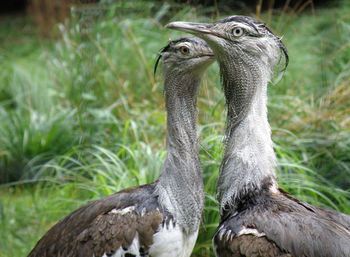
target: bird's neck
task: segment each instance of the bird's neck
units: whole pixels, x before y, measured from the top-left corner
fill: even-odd
[[[160,200],[164,207],[173,215],[177,222],[188,232],[194,232],[199,226],[204,205],[204,195],[202,177],[202,171],[198,153],[197,128],[197,109],[196,100],[201,81],[201,76],[195,77],[190,77],[185,74],[179,75],[173,74],[173,76],[166,76],[165,85],[165,92],[167,116],[167,152],[162,173],[159,178],[158,188]]]
[[[248,63],[242,60],[237,60],[232,66],[231,61],[229,68],[221,63],[222,81],[226,98],[226,102],[228,109],[227,120],[226,143],[224,158],[222,162],[218,181],[217,190],[221,212],[228,208],[235,211],[240,204],[241,200],[254,193],[266,189],[274,191],[277,190],[277,184],[275,171],[276,157],[273,148],[273,143],[271,137],[271,130],[268,122],[267,113],[267,85],[270,78],[270,71],[259,69],[257,63]]]

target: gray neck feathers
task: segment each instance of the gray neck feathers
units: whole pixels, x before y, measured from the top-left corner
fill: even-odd
[[[221,211],[228,206],[234,210],[240,199],[253,191],[261,189],[263,185],[267,181],[271,182],[273,186],[277,186],[275,170],[276,159],[271,138],[271,132],[267,117],[267,85],[271,76],[272,70],[258,60],[242,51],[238,56],[219,56],[222,82],[228,110],[227,117],[226,146],[223,160],[221,166],[217,188],[218,197]]]
[[[172,214],[177,222],[186,232],[191,233],[197,230],[201,220],[201,216],[204,206],[204,194],[202,178],[202,171],[198,152],[197,129],[197,108],[196,101],[197,95],[201,82],[202,75],[178,74],[172,74],[166,75],[165,84],[165,92],[167,116],[167,152],[162,173],[159,178],[159,182],[157,185],[157,191],[159,195],[159,199],[164,208]]]

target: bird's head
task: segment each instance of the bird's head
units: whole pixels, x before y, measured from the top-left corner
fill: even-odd
[[[163,66],[163,73],[166,75],[170,73],[175,75],[188,73],[197,74],[202,74],[208,66],[214,62],[215,58],[213,52],[205,41],[199,38],[191,37],[185,37],[174,40],[169,41],[169,44],[163,48],[160,52],[155,65],[154,72],[155,74],[160,60],[162,60]]]
[[[278,37],[268,28],[262,23],[251,17],[239,16],[231,16],[210,24],[186,22],[173,22],[167,25],[166,28],[174,29],[190,33],[205,40],[213,50],[219,62],[227,60],[235,60],[240,61],[244,58],[246,61],[248,57],[257,64],[263,65],[272,68],[278,63],[282,52],[285,58],[285,69],[288,64],[288,56],[286,48],[279,37]]]
[[[279,37],[278,37],[268,28],[262,23],[251,17],[239,16],[231,16],[210,24],[186,22],[173,22],[167,25],[167,28],[174,29],[190,33],[206,41],[213,51],[220,66],[220,72],[228,110],[228,129],[232,130],[246,117],[251,106],[258,91],[262,94],[256,102],[266,102],[265,89],[273,74],[274,68],[280,61],[284,53],[285,61],[285,69],[288,64],[288,56],[286,48]]]

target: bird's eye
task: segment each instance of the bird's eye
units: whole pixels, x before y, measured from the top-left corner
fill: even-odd
[[[189,48],[185,46],[181,46],[183,47],[180,47],[180,52],[184,55],[188,55],[190,52]]]
[[[232,29],[232,32],[233,36],[238,37],[242,36],[244,32],[243,28],[237,27],[236,27]]]

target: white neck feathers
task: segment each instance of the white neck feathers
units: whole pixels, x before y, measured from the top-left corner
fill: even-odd
[[[240,122],[234,128],[230,129],[230,121],[233,125],[236,122],[228,120],[228,126],[225,152],[219,176],[217,188],[218,197],[221,211],[228,207],[235,209],[240,200],[251,192],[262,189],[267,181],[272,185],[271,191],[277,189],[276,173],[275,175],[276,157],[273,148],[273,143],[271,137],[271,131],[267,117],[267,86],[271,72],[259,69],[251,70],[252,63],[247,64],[240,62],[239,67],[235,67],[235,73],[223,74],[224,88],[227,97],[231,97],[232,91],[244,92],[245,88],[255,88],[250,92],[236,102],[250,103],[240,112],[245,114],[241,118]],[[234,97],[239,98],[239,93],[235,93]],[[236,108],[231,106],[228,100],[228,108]],[[255,63],[255,67],[260,67]]]

